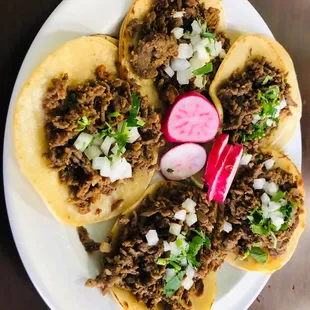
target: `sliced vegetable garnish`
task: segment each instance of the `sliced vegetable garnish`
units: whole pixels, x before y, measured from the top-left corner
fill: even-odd
[[[204,96],[194,92],[189,92],[179,97],[176,102],[172,107],[165,119],[163,123],[163,132],[169,142],[193,142],[202,143],[210,141],[214,138],[220,125],[219,115],[213,104],[208,101]]]
[[[85,115],[84,117],[83,115],[82,120],[78,121],[77,124],[81,127],[76,129],[73,131],[80,132],[85,130],[87,126],[91,125],[91,121],[89,120],[88,119]]]
[[[262,264],[264,264],[268,261],[269,257],[269,253],[267,252],[266,252],[260,248],[256,247],[253,247],[250,251],[250,253],[249,254],[257,261]]]
[[[162,158],[160,164],[161,174],[162,172],[163,176],[170,180],[182,180],[186,179],[200,171],[205,165],[207,156],[206,151],[203,147],[197,144],[191,143],[186,143],[175,147],[167,152]]]
[[[220,134],[216,139],[209,154],[205,173],[204,177],[204,181],[206,185],[207,185],[215,170],[220,159],[220,157],[229,140],[229,135],[227,134]]]
[[[108,115],[111,117],[117,117],[121,115],[120,112],[113,112]]]
[[[175,293],[181,286],[182,281],[185,275],[186,271],[181,271],[169,281],[165,284],[163,292],[164,295],[170,298],[175,294]]]
[[[192,70],[193,75],[198,76],[196,75],[201,75],[205,74],[210,73],[213,71],[213,64],[210,62],[208,63],[202,67],[193,71]]]
[[[127,126],[130,127],[139,127],[144,126],[145,122],[141,120],[140,121],[137,117],[140,107],[140,101],[136,93],[134,91],[132,94],[132,104],[129,117],[128,116],[127,122]]]
[[[264,80],[263,79],[262,85],[266,85],[269,81],[273,80],[273,77],[269,75],[267,75]]]

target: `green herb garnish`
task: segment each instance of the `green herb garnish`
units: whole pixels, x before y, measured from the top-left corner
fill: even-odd
[[[105,127],[98,135],[97,133],[96,138],[101,139],[102,139],[107,136],[112,136],[113,132],[114,133],[112,128],[106,121],[105,126]]]
[[[243,257],[239,259],[241,260],[245,260],[250,254],[250,250],[248,248],[244,253]]]
[[[204,38],[209,38],[215,40],[216,40],[216,36],[213,34],[209,32],[204,31],[202,32],[201,32],[200,36]]]
[[[129,117],[128,118],[126,122],[128,127],[139,127],[144,126],[145,122],[141,120],[137,119],[137,117],[140,107],[140,101],[138,97],[136,92],[133,92],[132,95],[132,104]]]
[[[256,247],[253,247],[250,251],[250,255],[257,261],[262,264],[264,264],[268,261],[269,255],[270,254],[264,251],[260,248]]]
[[[182,271],[180,272],[165,284],[164,288],[163,293],[166,297],[171,298],[180,287],[184,277],[186,273],[186,271]]]
[[[278,191],[271,199],[272,201],[277,202],[278,202],[285,197],[285,193],[281,191]]]
[[[273,77],[269,75],[267,75],[264,79],[262,83],[262,85],[266,85],[269,81],[273,80]]]
[[[270,234],[274,241],[274,244],[273,246],[276,250],[277,246],[277,238],[272,230],[271,232],[270,230]]]
[[[117,117],[121,115],[120,112],[113,112],[107,115],[111,116],[109,117]]]
[[[171,168],[168,168],[167,171],[169,173],[173,173],[175,171]]]
[[[213,70],[213,66],[212,62],[210,62],[208,63],[204,66],[200,68],[193,71],[192,72],[195,76],[205,74],[211,73]]]
[[[157,265],[160,265],[165,266],[167,263],[166,259],[162,258],[159,258],[157,262]]]
[[[116,132],[111,136],[115,139],[119,149],[116,155],[116,156],[120,156],[123,150],[128,142],[129,138],[129,132],[127,126],[127,122],[124,121],[122,125],[121,130]]]
[[[91,121],[89,120],[88,119],[85,115],[84,117],[83,115],[82,120],[78,121],[77,124],[81,127],[76,129],[73,131],[80,132],[85,130],[87,126],[91,125]]]

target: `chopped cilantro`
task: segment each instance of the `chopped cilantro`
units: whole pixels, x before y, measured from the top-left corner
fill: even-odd
[[[275,202],[278,202],[285,197],[285,193],[281,191],[278,191],[272,198],[271,200]]]
[[[253,247],[250,251],[250,255],[257,261],[262,264],[265,264],[267,261],[269,257],[269,253],[267,252],[266,252],[260,248],[256,247]]]
[[[177,239],[176,242],[177,247],[182,247],[183,242],[182,241],[181,239]]]
[[[210,62],[208,63],[204,66],[198,69],[192,71],[192,72],[195,76],[200,75],[206,74],[212,72],[213,70],[213,66],[212,62]]]
[[[116,141],[117,144],[119,148],[117,153],[116,156],[120,156],[123,150],[128,142],[129,138],[129,131],[127,127],[127,122],[124,121],[122,125],[122,127],[120,131],[115,132],[112,136]]]
[[[167,264],[167,263],[166,259],[162,258],[159,258],[157,262],[157,265],[162,265],[163,266]]]
[[[251,228],[252,232],[259,235],[264,236],[269,236],[267,235],[271,232],[270,231],[262,226],[257,225],[253,224],[252,223]]]
[[[262,85],[266,85],[269,81],[273,80],[273,77],[269,75],[267,75],[264,79],[262,83]]]
[[[171,168],[168,168],[167,171],[169,173],[173,173],[175,171]]]
[[[163,293],[166,297],[171,298],[180,287],[183,279],[186,273],[186,271],[181,271],[176,275],[169,281],[165,284],[164,288]]]
[[[244,253],[243,258],[242,256],[241,260],[245,260],[250,254],[250,250],[248,248]]]
[[[270,234],[274,241],[274,244],[273,246],[276,250],[277,246],[277,238],[272,230],[271,232],[270,230]]]
[[[289,202],[286,206],[282,206],[280,209],[280,211],[285,217],[285,221],[282,225],[280,230],[282,231],[286,231],[290,226],[291,225],[291,221],[295,214],[297,206],[297,203],[293,202]]]
[[[77,132],[80,132],[85,130],[88,125],[91,125],[91,121],[89,120],[88,119],[85,115],[84,117],[83,115],[82,120],[78,121],[77,124],[81,127],[74,130]]]
[[[209,32],[203,31],[202,31],[200,35],[201,37],[205,38],[209,38],[215,40],[216,40],[216,36],[213,34]]]
[[[120,112],[113,112],[108,115],[111,117],[117,117],[121,115]]]
[[[140,107],[140,101],[138,97],[136,92],[133,92],[132,95],[132,104],[129,117],[128,118],[126,122],[128,127],[139,127],[144,126],[145,122],[141,120],[137,119],[137,117]]]
[[[102,139],[107,136],[111,136],[113,134],[113,130],[111,126],[106,122],[105,124],[105,128],[98,134],[97,133],[96,138],[101,139]]]

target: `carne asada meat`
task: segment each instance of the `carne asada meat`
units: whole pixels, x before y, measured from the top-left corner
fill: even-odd
[[[153,309],[158,304],[162,305],[164,309],[192,309],[190,293],[201,294],[209,288],[204,286],[202,281],[210,271],[216,271],[223,262],[225,256],[222,250],[222,243],[220,239],[220,232],[217,226],[217,205],[212,205],[207,201],[204,193],[195,187],[171,183],[167,183],[158,188],[154,196],[148,196],[142,201],[139,208],[130,215],[121,215],[119,220],[122,228],[117,237],[111,252],[103,256],[103,270],[95,280],[91,279],[87,281],[86,286],[101,288],[104,295],[115,285],[133,293],[138,301],[144,302],[148,308]],[[171,287],[170,280],[179,276],[179,284]],[[189,276],[192,283],[187,289],[184,280]],[[154,240],[149,236],[151,232],[156,235]],[[198,219],[191,222],[192,215]],[[190,276],[188,270],[193,271]],[[171,232],[175,229],[180,231]]]
[[[280,118],[290,115],[290,106],[295,105],[289,95],[290,90],[290,86],[287,82],[285,73],[275,68],[264,58],[256,58],[251,60],[246,64],[246,68],[243,72],[235,71],[229,79],[218,92],[218,96],[221,102],[224,113],[223,132],[230,134],[230,141],[233,143],[242,143],[249,153],[257,152],[260,143],[269,136],[276,130]]]
[[[106,68],[102,65],[96,69],[96,75],[94,79],[78,85],[69,85],[69,78],[67,74],[52,80],[51,86],[46,92],[43,102],[43,107],[45,115],[45,131],[49,150],[44,155],[50,167],[58,170],[60,181],[69,186],[71,200],[77,207],[81,214],[90,212],[89,205],[99,200],[102,194],[110,195],[119,182],[126,182],[126,178],[113,181],[109,177],[101,175],[99,170],[94,169],[94,158],[105,154],[109,160],[124,158],[134,172],[138,169],[154,169],[154,154],[162,143],[160,128],[160,117],[148,103],[147,97],[142,97],[138,85],[131,81],[127,81],[116,78],[104,70]],[[89,146],[85,151],[83,145],[78,148],[76,143],[83,133],[91,141],[81,141]],[[106,151],[102,144],[106,138],[110,138],[110,148]],[[130,141],[132,132],[136,133],[134,141]]]
[[[204,93],[207,97],[209,87],[225,54],[228,50],[230,46],[229,40],[224,33],[215,33],[220,20],[220,10],[211,7],[207,9],[198,0],[154,0],[154,3],[150,11],[143,20],[134,19],[129,23],[128,28],[129,33],[138,37],[138,44],[132,49],[130,61],[133,69],[139,77],[147,79],[155,79],[155,83],[160,93],[161,100],[168,104],[173,104],[177,95],[193,90]],[[172,60],[178,58],[180,49],[180,44],[189,48],[191,54],[181,59],[187,59],[191,64],[190,72],[188,77],[188,81],[181,82],[177,72],[168,74],[166,70],[167,66],[171,71],[170,64]],[[208,50],[209,59],[201,62],[197,61],[196,45],[202,40],[200,39],[205,39],[200,48]],[[194,70],[201,68],[209,62],[211,69],[203,73],[193,74]],[[203,29],[201,33],[193,33],[193,22]],[[180,37],[175,34],[176,29],[184,34]],[[215,46],[220,46],[218,51],[209,51]],[[218,53],[223,50],[220,57]]]
[[[297,179],[294,175],[273,166],[274,162],[270,154],[255,153],[252,158],[249,164],[241,166],[232,185],[224,205],[224,220],[232,226],[232,230],[224,232],[223,239],[224,244],[227,250],[236,254],[241,258],[245,258],[253,252],[260,253],[262,260],[258,262],[264,263],[269,255],[275,257],[284,253],[294,231],[298,225],[301,210],[299,206],[303,205],[303,196],[297,189]]]

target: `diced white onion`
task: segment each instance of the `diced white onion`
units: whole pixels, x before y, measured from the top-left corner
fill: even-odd
[[[109,177],[110,173],[110,168],[111,164],[108,158],[106,157],[97,157],[92,160],[92,166],[94,170],[100,170],[101,172],[101,176]]]
[[[171,268],[167,268],[165,272],[165,274],[164,278],[166,282],[167,282],[173,278],[176,274],[176,273],[175,269]]]
[[[186,210],[180,210],[181,211],[177,211],[175,214],[174,218],[180,220],[180,221],[184,221],[186,216]]]
[[[109,151],[110,149],[112,144],[116,141],[114,138],[107,136],[104,140],[101,146],[101,148],[103,152],[107,157],[109,153]]]
[[[191,66],[190,65],[189,61],[188,61],[184,59],[172,59],[171,62],[171,68],[175,71],[182,71],[187,69]]]
[[[187,259],[185,258],[184,257],[181,261],[181,266],[187,266]]]
[[[272,196],[272,195],[276,194],[278,190],[278,186],[273,182],[266,182],[264,185],[264,189],[266,193]]]
[[[169,77],[173,77],[175,73],[170,66],[166,67],[164,70],[167,74]]]
[[[178,47],[178,59],[182,59],[184,60],[192,57],[193,53],[193,50],[191,44],[181,43]]]
[[[194,283],[193,279],[187,276],[182,282],[182,286],[183,286],[185,290],[190,290],[191,286],[192,287]]]
[[[170,32],[173,33],[176,39],[180,39],[184,34],[184,29],[180,27],[177,27],[175,28]]]
[[[192,278],[194,278],[195,274],[195,269],[190,265],[189,265],[186,270],[186,273],[187,277]]]
[[[227,233],[231,232],[233,228],[231,223],[227,222],[224,222],[224,227],[223,228],[226,233]]]
[[[278,211],[274,212],[270,214],[270,218],[272,222],[272,224],[276,226],[276,230],[278,231],[284,223],[284,216],[281,211]]]
[[[92,144],[100,147],[102,145],[103,141],[103,139],[100,139],[96,137],[93,141]]]
[[[172,15],[173,18],[177,18],[184,17],[182,16],[186,13],[183,11],[177,11]]]
[[[267,170],[268,170],[272,169],[275,163],[276,162],[272,159],[268,159],[270,160],[266,160],[264,163],[265,166]]]
[[[199,59],[198,58],[198,54],[196,53],[194,53],[194,55],[190,60],[191,69],[194,70],[198,69],[204,66],[205,64],[205,62]]]
[[[263,204],[262,207],[263,214],[263,218],[268,219],[269,217],[269,209],[267,205]]]
[[[111,252],[111,244],[106,242],[102,242],[104,243],[101,243],[99,250],[103,253],[107,253]]]
[[[172,255],[177,255],[181,254],[182,250],[180,247],[177,247],[176,242],[170,242],[169,244],[171,249],[171,251],[170,249]]]
[[[254,179],[253,188],[257,190],[263,189],[266,183],[266,180],[264,178],[260,178],[258,179]]]
[[[255,124],[260,120],[261,120],[261,118],[259,114],[254,114],[253,117],[252,123]]]
[[[191,68],[188,68],[188,69],[181,71],[177,71],[177,81],[178,81],[180,85],[185,85],[189,84],[189,81],[193,76]]]
[[[201,45],[205,47],[207,47],[211,42],[209,38],[206,38],[202,39],[199,43],[199,45]]]
[[[194,33],[200,34],[202,30],[199,24],[196,20],[194,20],[191,25],[192,27],[193,32],[196,32]]]
[[[171,249],[170,244],[166,241],[164,241],[164,251],[166,252],[171,251]]]
[[[266,125],[269,127],[273,126],[274,122],[273,120],[269,119],[266,121]]]
[[[197,215],[193,213],[189,213],[191,214],[186,215],[186,219],[185,220],[188,226],[191,226],[197,222]]]
[[[182,204],[182,208],[186,209],[189,213],[195,213],[195,209],[196,205],[195,201],[191,200],[193,199],[187,198]]]
[[[197,53],[198,59],[205,62],[206,63],[210,62],[210,56],[206,49],[207,48],[201,45],[198,45],[197,48]]]
[[[270,201],[268,204],[269,212],[273,212],[276,211],[281,208],[281,205],[280,204],[276,202]]]
[[[177,236],[180,234],[182,227],[181,225],[175,223],[171,223],[169,230],[169,234],[170,233]]]
[[[82,152],[86,151],[85,150],[92,141],[93,140],[93,136],[89,134],[83,132],[81,133],[80,133],[78,137],[74,143],[74,147]]]
[[[193,46],[193,51],[196,51],[197,50],[197,46],[200,45],[201,41],[202,43],[202,40],[199,34],[197,35],[196,33],[192,33],[190,37],[192,46]]]
[[[280,103],[279,108],[280,106],[281,111],[283,109],[287,106],[287,103],[285,99],[283,99]]]
[[[197,75],[194,81],[194,85],[198,88],[200,88],[200,89],[204,87],[203,78],[203,76],[201,75],[198,76]]]
[[[220,52],[221,54],[222,48],[222,44],[219,40],[218,42],[215,42],[214,45],[214,49],[211,49],[211,56],[215,57],[219,56]]]
[[[158,235],[156,230],[149,230],[147,234],[146,233],[146,237],[148,245],[153,246],[155,246],[158,242],[159,240]]]
[[[129,132],[128,141],[129,143],[133,143],[140,138],[140,134],[137,127],[131,127],[133,128],[129,128]]]
[[[226,57],[226,52],[223,48],[219,54],[219,57],[223,59]]]
[[[247,155],[243,155],[240,161],[240,165],[248,165],[250,162],[252,158],[252,155],[250,154],[245,154]]]
[[[131,165],[127,162],[125,158],[120,158],[119,161],[115,160],[112,161],[110,176],[110,179],[112,183],[116,181],[116,180],[130,178],[132,177],[132,169]]]
[[[91,160],[101,155],[102,153],[101,149],[98,146],[92,145],[88,147],[84,152],[88,159]]]
[[[270,201],[270,197],[265,193],[261,196],[261,200],[262,204],[268,205],[268,204]]]
[[[281,206],[286,206],[288,202],[286,201],[288,200],[283,199],[282,198],[279,202]]]

